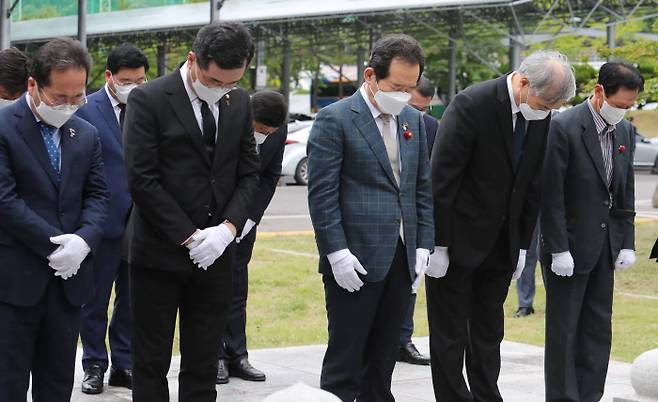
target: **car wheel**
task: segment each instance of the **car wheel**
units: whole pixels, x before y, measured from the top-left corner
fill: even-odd
[[[654,165],[651,171],[652,174],[658,174],[658,154],[655,161],[654,160]]]
[[[295,171],[295,175],[294,178],[297,184],[303,185],[307,185],[308,183],[308,164],[307,159],[305,156],[298,164]]]

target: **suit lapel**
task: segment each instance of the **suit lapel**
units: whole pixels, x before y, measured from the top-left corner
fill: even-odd
[[[612,153],[613,157],[613,187],[614,191],[613,194],[617,194],[621,180],[626,174],[627,165],[626,160],[626,152],[622,153],[619,151],[622,145],[624,146],[625,150],[630,150],[630,144],[625,141],[629,136],[622,124],[618,124],[613,137],[614,137]]]
[[[414,154],[414,147],[416,147],[416,140],[413,139],[421,133],[417,133],[412,129],[417,126],[411,124],[412,121],[411,116],[407,111],[405,107],[397,119],[398,123],[397,135],[399,144],[400,154],[400,164],[401,168],[400,177],[400,187],[401,189],[408,179],[406,174],[410,172],[409,164]],[[412,132],[412,137],[409,139],[404,138],[405,126],[406,126],[408,130]]]
[[[19,118],[17,126],[28,146],[37,159],[44,170],[47,174],[55,188],[57,188],[58,184],[56,173],[52,167],[42,136],[40,129],[33,115],[31,110],[27,104],[26,97],[22,97],[20,101],[23,105],[23,109],[21,114],[17,115]]]
[[[218,161],[222,160],[225,156],[223,152],[225,151],[227,147],[222,147],[222,138],[229,134],[228,128],[230,127],[230,119],[233,114],[230,111],[230,93],[229,93],[219,101],[219,108],[218,131],[216,139],[215,151],[213,159],[212,166],[219,166]],[[240,137],[241,133],[239,133]]]
[[[112,105],[111,101],[106,93],[104,88],[101,88],[102,94],[96,100],[96,105],[100,114],[105,120],[108,126],[114,135],[115,138],[120,146],[122,145],[121,130],[119,123],[116,118],[116,114]]]
[[[584,129],[582,137],[586,149],[605,187],[608,187],[603,160],[602,151],[595,124],[588,106],[585,102],[581,106],[581,123]]]
[[[503,76],[498,79],[497,92],[497,97],[499,101],[497,105],[497,114],[501,128],[500,132],[507,151],[508,159],[511,169],[514,170],[515,162],[513,143],[514,128],[513,128],[511,111],[512,112],[507,85],[507,76]]]
[[[168,87],[167,92],[169,96],[169,102],[177,117],[190,136],[191,141],[209,167],[210,165],[210,160],[205,148],[201,131],[199,127],[190,101],[178,69],[169,76],[170,81]]]
[[[60,160],[61,164],[60,181],[60,193],[66,189],[71,172],[74,167],[73,163],[75,151],[79,140],[77,134],[77,132],[73,124],[68,120],[60,129],[60,142],[61,156]]]
[[[352,98],[352,110],[358,114],[353,119],[354,125],[368,143],[376,158],[384,170],[392,184],[397,187],[388,156],[382,137],[370,111],[370,110],[361,95],[358,89]]]

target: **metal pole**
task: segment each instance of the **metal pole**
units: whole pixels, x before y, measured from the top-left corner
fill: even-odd
[[[86,25],[87,13],[87,0],[78,0],[78,39],[81,43],[83,47],[87,48],[87,29]]]
[[[519,67],[521,63],[521,59],[522,45],[513,37],[510,38],[509,57],[509,70],[514,70]]]
[[[288,36],[288,27],[285,27],[283,35],[283,53],[282,68],[281,87],[281,91],[285,99],[289,104],[290,92],[290,42]]]
[[[358,87],[362,87],[361,86],[364,82],[364,75],[365,53],[365,49],[359,43],[357,50],[357,81]]]
[[[607,45],[610,50],[616,48],[615,27],[615,25],[609,25],[606,27],[607,41]],[[608,56],[608,61],[610,61],[614,58],[612,54],[610,54],[609,58]]]
[[[449,38],[449,46],[448,77],[448,101],[451,102],[455,96],[457,91],[456,92],[457,59],[457,44],[455,40]]]
[[[213,23],[219,20],[219,12],[222,6],[223,1],[219,0],[210,0],[210,23]]]
[[[5,49],[10,47],[10,27],[11,17],[9,12],[11,5],[11,0],[0,0],[0,11],[2,14],[0,17],[0,49]]]
[[[166,75],[167,71],[166,66],[167,68],[167,39],[164,37],[158,45],[157,50],[157,69],[159,77]]]
[[[257,45],[256,64],[256,82],[255,86],[256,90],[260,90],[264,89],[267,85],[267,70],[265,67],[265,59],[266,53],[263,28],[258,28],[257,33],[257,40],[256,47]]]

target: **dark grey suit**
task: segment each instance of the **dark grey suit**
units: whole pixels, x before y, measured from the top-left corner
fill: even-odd
[[[546,401],[598,401],[602,397],[610,351],[611,331],[612,297],[614,282],[614,262],[621,249],[634,249],[634,200],[633,139],[630,124],[625,120],[616,125],[612,149],[613,161],[613,178],[609,190],[604,170],[603,156],[594,120],[586,102],[558,115],[551,123],[543,177],[541,220],[542,242],[542,265],[546,267],[547,306],[546,311]],[[551,254],[570,251],[576,263],[573,277],[559,277],[550,270]]]

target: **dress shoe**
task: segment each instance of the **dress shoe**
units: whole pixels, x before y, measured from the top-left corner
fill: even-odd
[[[514,316],[518,318],[528,316],[535,313],[535,311],[533,307],[531,306],[529,307],[519,307]]]
[[[108,381],[108,386],[123,387],[128,389],[132,389],[132,370],[128,369],[117,369],[111,366]]]
[[[258,382],[266,380],[266,375],[262,372],[253,367],[249,362],[247,356],[240,359],[231,363],[229,367],[229,372],[232,377],[237,377],[247,381],[258,381]]]
[[[414,344],[410,342],[406,346],[400,347],[399,351],[398,360],[399,361],[417,365],[430,365],[430,358],[421,354],[417,349]]]
[[[229,381],[229,373],[228,364],[227,360],[220,359],[218,363],[218,371],[216,379],[216,384],[227,384]]]
[[[94,365],[87,369],[84,374],[81,386],[81,391],[86,394],[99,394],[103,392],[104,372],[99,365]]]

